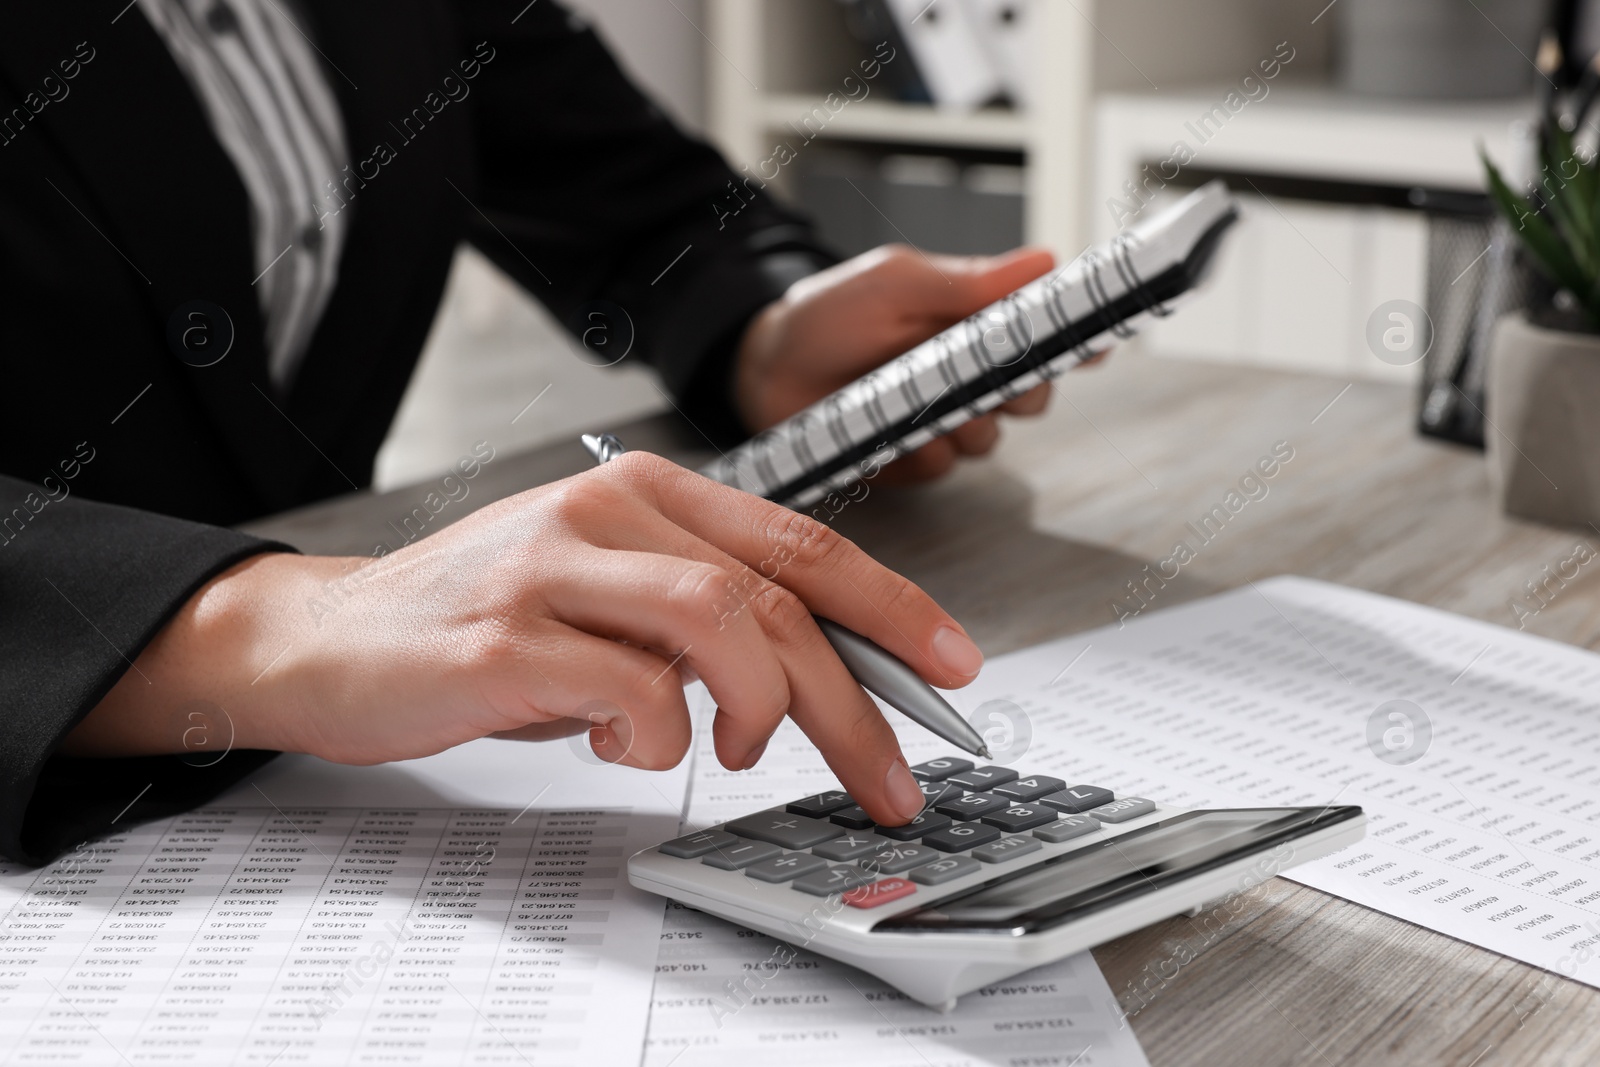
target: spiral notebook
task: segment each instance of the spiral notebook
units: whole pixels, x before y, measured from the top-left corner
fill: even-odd
[[[701,471],[710,478],[798,509],[812,505],[833,491],[872,476],[880,467],[1083,361],[1116,339],[1130,337],[1149,317],[1163,317],[1204,278],[1225,232],[1238,216],[1237,204],[1220,180],[1195,191],[1176,204],[1054,272],[1023,287],[745,443]]]

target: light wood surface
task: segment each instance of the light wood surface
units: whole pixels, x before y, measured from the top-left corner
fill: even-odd
[[[992,655],[1112,622],[1125,585],[1171,548],[1278,441],[1295,449],[1265,498],[1250,504],[1159,594],[1156,608],[1287,572],[1330,580],[1516,627],[1511,604],[1582,540],[1600,546],[1600,531],[1552,529],[1505,518],[1493,506],[1482,454],[1415,437],[1411,391],[1397,386],[1116,355],[1103,367],[1074,372],[1061,381],[1049,416],[1011,425],[1000,451],[936,485],[912,490],[877,489],[839,514],[837,528],[932,592]],[[1274,880],[1129,1020],[1154,1065],[1589,1064],[1600,1062],[1600,992],[1282,879]],[[312,552],[365,553],[426,495],[425,485],[334,502],[250,526]],[[438,526],[501,496],[588,468],[587,456],[575,442],[521,455],[496,455],[464,499],[439,514]],[[1125,991],[1198,931],[1177,918],[1109,943],[1094,954],[1129,1011],[1140,1003]],[[1529,631],[1585,647],[1600,647],[1600,586],[1587,568],[1526,624]],[[710,449],[693,431],[664,416],[616,429],[629,444],[698,464]]]

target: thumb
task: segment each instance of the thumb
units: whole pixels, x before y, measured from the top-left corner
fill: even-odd
[[[1036,247],[1021,247],[1000,255],[990,256],[939,256],[934,258],[934,265],[951,283],[942,287],[942,310],[954,317],[964,317],[1004,297],[1023,285],[1049,272],[1055,265],[1054,255],[1047,249]]]

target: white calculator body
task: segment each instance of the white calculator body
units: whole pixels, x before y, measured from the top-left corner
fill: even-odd
[[[678,838],[633,855],[628,870],[631,884],[869,972],[928,1005],[948,1011],[960,995],[1248,889],[1294,865],[1327,855],[1362,838],[1366,822],[1360,807],[1182,810],[1087,785],[949,757],[912,767],[929,801],[921,817],[904,827],[877,826],[842,790],[821,793]]]

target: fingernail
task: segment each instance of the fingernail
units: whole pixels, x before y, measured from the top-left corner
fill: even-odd
[[[885,787],[886,799],[890,807],[905,820],[909,821],[922,812],[926,799],[903,759],[896,759],[892,764],[886,776]]]
[[[756,765],[766,750],[768,745],[768,741],[764,741],[749,753],[745,761],[742,770],[748,770]]]
[[[976,645],[962,632],[952,627],[944,626],[937,631],[933,639],[933,649],[935,657],[944,668],[951,673],[964,678],[976,675],[984,662],[983,655]]]

